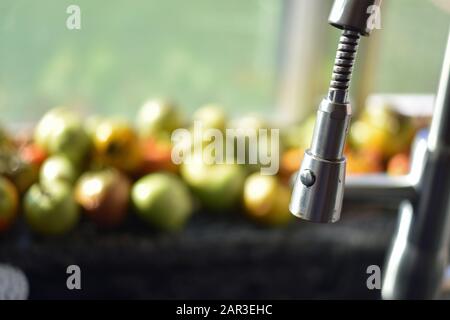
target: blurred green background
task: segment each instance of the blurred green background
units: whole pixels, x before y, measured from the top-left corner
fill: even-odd
[[[2,0],[0,4],[0,110],[3,121],[27,121],[36,119],[53,106],[63,104],[73,105],[104,114],[121,114],[132,118],[139,106],[149,97],[166,96],[179,100],[186,113],[211,100],[222,104],[234,113],[258,111],[267,113],[273,110],[277,97],[277,59],[283,21],[283,7],[286,2],[279,0],[188,0],[142,0],[122,1]],[[374,92],[435,92],[449,23],[449,15],[427,0],[386,0],[382,20],[382,31],[377,31],[380,42],[374,77]],[[66,9],[71,3],[81,6],[82,29],[77,31],[66,30],[65,23],[68,16]],[[338,32],[330,27],[325,65],[331,68]]]
[[[435,93],[437,89],[450,24],[450,14],[444,11],[434,4],[439,1],[425,0],[384,0],[382,4],[387,6],[382,15],[382,29],[379,33],[380,39],[379,61],[375,81],[375,91],[394,93],[398,92],[405,93]],[[442,3],[447,2],[447,10],[450,6],[450,0],[438,0]]]
[[[154,96],[168,96],[178,100],[188,111],[210,101],[218,101],[234,109],[258,110],[272,105],[276,47],[280,18],[281,1],[275,0],[229,0],[225,1],[195,0],[188,1],[170,0],[95,1],[85,0],[70,1],[52,0],[31,1],[23,0],[2,0],[0,6],[0,36],[1,40],[0,79],[0,110],[3,118],[14,120],[34,119],[42,115],[43,111],[56,104],[84,104],[102,113],[119,113],[132,116],[145,99]],[[81,7],[82,30],[72,31],[66,28],[66,8],[75,3]]]

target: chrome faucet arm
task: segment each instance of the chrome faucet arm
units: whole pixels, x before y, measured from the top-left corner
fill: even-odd
[[[427,140],[425,136],[421,135],[414,141],[411,154],[411,166],[410,171],[407,175],[401,176],[389,176],[386,174],[375,174],[350,176],[346,178],[344,197],[344,201],[357,202],[374,203],[378,204],[382,203],[391,206],[395,204],[399,204],[405,200],[415,201],[417,199],[419,190],[419,183],[422,176],[426,160],[427,152]]]
[[[416,198],[417,194],[416,188],[412,180],[409,175],[395,177],[389,176],[386,174],[371,174],[373,175],[350,176],[346,178],[344,200],[359,202],[372,203],[372,202],[379,203],[383,201],[390,204],[394,203],[398,204],[405,199],[412,200]]]
[[[400,211],[400,222],[387,263],[382,293],[383,298],[390,299],[423,298],[427,299],[435,297],[441,283],[443,273],[447,260],[450,230],[450,72],[450,32],[449,32],[444,62],[429,136],[425,163],[417,186],[418,192],[418,199],[413,203],[409,204],[405,202]]]

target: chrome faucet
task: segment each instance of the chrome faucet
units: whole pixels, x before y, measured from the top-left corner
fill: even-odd
[[[348,100],[348,88],[360,34],[367,37],[370,33],[367,22],[370,14],[369,6],[380,5],[380,0],[335,0],[329,19],[331,24],[343,30],[339,44],[328,97],[322,101],[319,108],[311,146],[306,152],[294,185],[290,206],[290,210],[295,216],[315,222],[335,222],[339,220],[344,194],[346,198],[370,201],[393,201],[399,204],[399,223],[386,264],[383,270],[382,299],[426,299],[435,298],[439,290],[447,260],[450,225],[450,32],[448,39],[446,52],[429,135],[427,139],[419,139],[414,143],[411,171],[406,177],[390,177],[382,175],[351,177],[345,182],[345,159],[343,155],[343,149],[348,130],[351,113],[351,109]]]

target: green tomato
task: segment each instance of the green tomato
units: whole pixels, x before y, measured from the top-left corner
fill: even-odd
[[[45,185],[34,184],[25,195],[24,202],[24,211],[26,221],[35,232],[46,235],[58,235],[66,233],[75,227],[79,219],[79,209],[74,199],[71,187],[67,184],[55,182],[56,183]]]
[[[40,174],[39,178],[41,183],[52,183],[56,181],[63,182],[73,185],[76,180],[78,176],[78,171],[75,166],[67,157],[59,155],[54,155],[44,161],[44,162],[40,169]]]
[[[150,138],[169,137],[173,130],[182,127],[183,123],[182,117],[176,105],[168,101],[160,100],[150,100],[144,104],[138,112],[137,121],[137,127],[138,133],[141,138]]]
[[[48,142],[56,127],[63,126],[65,121],[75,116],[69,108],[65,107],[58,107],[48,111],[41,119],[38,123],[35,129],[34,134],[34,140],[36,144],[44,150],[48,150]]]
[[[67,125],[59,130],[55,131],[49,140],[48,150],[50,154],[62,154],[75,163],[80,163],[87,154],[90,146],[90,140],[81,123],[72,123]]]
[[[146,176],[137,181],[133,187],[131,193],[132,202],[138,215],[150,224],[158,228],[166,230],[179,230],[186,222],[193,212],[193,204],[188,190],[184,184],[174,175],[166,173],[154,173]]]
[[[198,197],[202,203],[206,208],[220,211],[235,207],[241,198],[245,176],[245,172],[241,166],[234,164],[226,164],[206,165],[199,160],[185,163],[181,167],[180,172],[183,178],[189,186]]]
[[[87,134],[80,118],[76,113],[69,109],[64,107],[60,107],[49,111],[41,120],[36,127],[34,137],[36,144],[43,149],[49,154],[63,154],[73,162],[78,163],[87,155],[90,147],[90,140],[88,134]]]
[[[226,124],[227,118],[223,108],[217,105],[212,104],[208,104],[196,110],[192,117],[194,122],[199,121],[204,129],[209,129],[211,128],[220,130],[224,132],[226,128]]]

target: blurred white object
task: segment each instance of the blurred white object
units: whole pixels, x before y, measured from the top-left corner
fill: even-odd
[[[447,295],[450,294],[450,266],[448,266],[445,271],[444,276],[443,282],[441,290],[442,290],[443,294]]]
[[[19,269],[10,265],[4,264],[0,264],[0,300],[25,300],[28,298],[29,290],[29,286],[28,281],[24,273]]]
[[[432,0],[432,4],[433,3],[438,7],[443,10],[449,13],[450,13],[450,2],[447,0]]]
[[[282,119],[285,123],[294,122],[305,117],[310,114],[323,91],[318,84],[320,75],[317,71],[317,67],[322,62],[324,53],[324,41],[317,41],[317,39],[325,38],[328,27],[326,20],[330,3],[326,1],[294,0],[288,0],[284,2],[283,27],[282,25],[279,53],[279,81],[277,105],[281,111]]]
[[[366,108],[374,108],[378,107],[387,106],[398,113],[406,116],[415,117],[431,117],[433,112],[434,103],[435,95],[431,94],[373,94],[368,97],[366,103]]]

